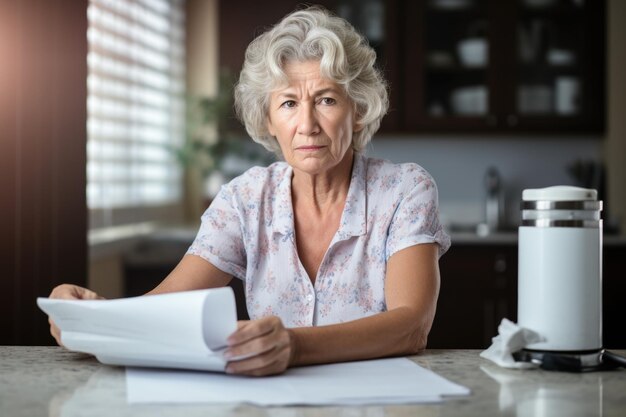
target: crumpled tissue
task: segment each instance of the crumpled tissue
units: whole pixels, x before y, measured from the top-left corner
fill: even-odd
[[[481,353],[480,356],[489,360],[502,367],[518,369],[526,369],[538,367],[537,365],[529,362],[516,362],[512,355],[515,352],[526,347],[527,345],[540,342],[545,341],[544,337],[532,330],[518,326],[516,323],[504,318],[498,327],[498,335],[492,339],[492,345]]]

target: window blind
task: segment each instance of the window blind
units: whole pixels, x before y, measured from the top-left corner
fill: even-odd
[[[185,69],[184,0],[90,0],[88,10],[88,84],[87,197],[89,209],[108,209],[165,205],[182,200],[182,170],[177,162],[174,149],[183,142],[185,115]]]

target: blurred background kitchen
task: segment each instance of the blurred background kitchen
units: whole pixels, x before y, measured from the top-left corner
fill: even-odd
[[[107,297],[135,296],[152,288],[174,267],[193,239],[202,213],[221,185],[251,166],[270,163],[274,158],[249,140],[231,112],[232,85],[242,64],[245,47],[255,36],[296,7],[298,1],[142,0],[1,0],[0,13],[0,229],[0,344],[51,344],[45,316],[35,308],[35,300],[63,281],[87,286]],[[483,348],[488,345],[502,317],[517,319],[517,234],[521,189],[563,184],[597,188],[604,203],[604,346],[626,348],[623,326],[626,310],[620,299],[626,290],[626,89],[626,2],[617,0],[324,0],[319,2],[352,22],[369,40],[378,53],[378,64],[391,85],[391,110],[367,154],[400,162],[417,162],[430,171],[438,182],[442,218],[453,239],[453,248],[441,259],[442,289],[429,347]],[[245,305],[239,305],[239,315],[245,317]]]

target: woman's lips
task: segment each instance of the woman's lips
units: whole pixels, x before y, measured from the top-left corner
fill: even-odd
[[[301,146],[296,148],[297,150],[302,151],[310,152],[319,150],[325,147],[326,146],[316,145],[308,145],[304,146]]]

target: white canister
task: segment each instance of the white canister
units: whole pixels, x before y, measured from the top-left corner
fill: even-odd
[[[518,321],[520,326],[534,330],[544,337],[546,341],[526,346],[532,350],[571,352],[601,349],[602,345],[602,223],[600,217],[602,202],[597,200],[597,191],[588,189],[565,186],[558,186],[539,189],[528,189],[523,191],[522,201],[522,225],[519,229],[518,310]]]

